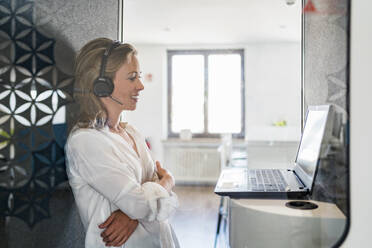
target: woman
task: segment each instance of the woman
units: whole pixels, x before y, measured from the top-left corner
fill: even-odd
[[[123,44],[104,38],[98,38],[87,43],[78,53],[75,66],[75,81],[81,92],[77,98],[80,108],[80,113],[76,124],[70,133],[65,149],[67,160],[67,172],[80,215],[86,231],[85,246],[91,248],[109,246],[136,247],[179,247],[177,239],[167,220],[178,206],[177,196],[173,193],[174,179],[168,171],[162,168],[159,162],[154,163],[143,138],[135,128],[128,124],[119,121],[122,110],[135,110],[140,93],[144,88],[140,78],[140,71],[135,49],[130,44]]]

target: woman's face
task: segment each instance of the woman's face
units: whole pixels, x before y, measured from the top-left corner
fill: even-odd
[[[122,107],[125,110],[135,110],[137,102],[139,99],[139,92],[143,90],[144,86],[141,81],[139,65],[138,60],[134,54],[131,58],[130,63],[123,64],[115,74],[114,81],[113,79],[114,85],[114,90],[112,94],[113,97],[118,100],[123,104]]]

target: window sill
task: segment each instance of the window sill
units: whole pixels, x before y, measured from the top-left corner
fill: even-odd
[[[177,138],[169,138],[165,140],[162,140],[163,145],[166,146],[200,146],[213,147],[217,147],[221,145],[223,141],[219,138],[193,138],[190,140],[184,140]],[[243,144],[245,143],[244,139],[233,139],[232,143],[235,145],[236,144]]]

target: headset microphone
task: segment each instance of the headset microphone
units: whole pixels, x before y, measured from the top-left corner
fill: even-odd
[[[124,104],[117,99],[111,96],[109,96],[112,100],[121,105],[122,105]]]
[[[93,92],[82,89],[78,88],[74,88],[74,92],[76,92],[82,94],[88,94]],[[117,99],[110,95],[111,96],[107,96],[117,103],[121,105],[123,105],[123,103]]]

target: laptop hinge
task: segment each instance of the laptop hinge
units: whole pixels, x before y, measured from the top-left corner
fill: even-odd
[[[304,183],[296,172],[297,171],[293,170],[292,171],[296,176],[296,177],[302,185],[303,187],[307,189],[308,192],[309,190],[305,185]]]

